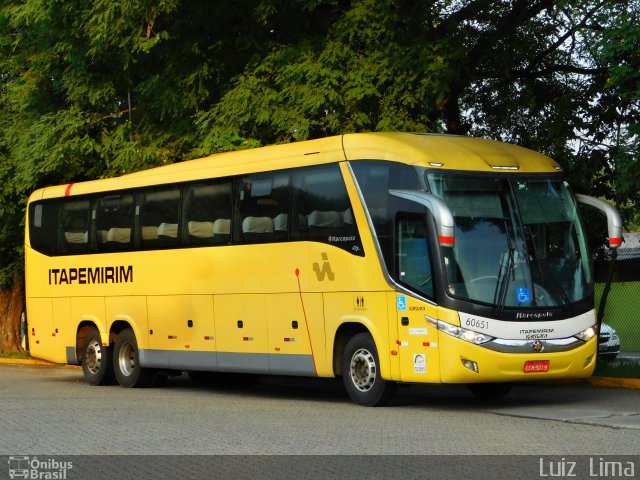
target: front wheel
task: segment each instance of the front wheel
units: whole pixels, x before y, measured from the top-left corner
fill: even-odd
[[[116,339],[114,348],[113,365],[117,382],[120,386],[132,388],[148,386],[154,376],[155,372],[150,369],[141,367],[139,361],[139,351],[135,335],[131,329],[128,328],[121,331]]]
[[[87,332],[82,343],[82,367],[85,380],[91,385],[107,385],[112,383],[114,378],[114,372],[112,362],[112,347],[102,345],[100,333],[95,327],[91,327]]]
[[[395,382],[383,380],[380,373],[378,353],[372,337],[367,333],[360,333],[351,338],[345,348],[342,365],[342,377],[347,392],[354,403],[365,406],[378,406],[388,402],[395,390]]]

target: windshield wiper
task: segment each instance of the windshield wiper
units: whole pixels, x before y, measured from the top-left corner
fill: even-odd
[[[506,299],[510,282],[510,276],[513,276],[513,280],[515,281],[515,255],[516,249],[511,234],[508,223],[508,219],[504,218],[505,231],[507,243],[507,249],[502,255],[507,254],[508,258],[506,262],[506,268],[504,268],[504,264],[503,257],[501,257],[500,266],[498,273],[498,281],[494,295],[494,303],[497,307],[496,311],[498,315],[502,313],[506,303]]]
[[[544,271],[546,271],[563,302],[565,307],[572,311],[570,303],[565,291],[553,270],[549,264],[546,258],[539,255],[529,228],[527,227],[525,233],[525,237],[528,237],[529,248],[532,254],[532,258],[537,263],[541,278],[544,286],[544,277],[545,279]]]
[[[508,256],[505,268],[505,262],[501,260],[500,265],[500,269],[498,273],[498,281],[494,295],[494,304],[497,305],[497,313],[500,314],[505,306],[508,289],[510,282],[510,276],[513,275],[515,281],[515,272],[514,274],[515,267],[514,254],[515,250],[511,245],[511,241],[509,238],[509,247],[503,254]]]

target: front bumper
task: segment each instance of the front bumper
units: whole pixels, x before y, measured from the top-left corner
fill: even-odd
[[[439,331],[441,378],[443,383],[515,382],[521,381],[583,378],[591,376],[595,367],[597,339],[593,338],[587,342],[582,342],[574,348],[564,351],[547,351],[535,352],[532,347],[531,353],[508,353],[491,350],[481,345],[475,345]],[[525,373],[525,362],[543,362],[548,360],[548,370],[543,372],[539,371],[529,373]],[[471,363],[476,365],[477,371],[468,367]]]

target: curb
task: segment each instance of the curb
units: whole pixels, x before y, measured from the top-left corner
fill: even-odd
[[[640,379],[619,378],[615,377],[590,377],[592,378],[586,379],[588,384],[595,387],[612,388],[637,389],[640,389]]]
[[[29,366],[52,367],[60,366],[69,367],[76,367],[71,365],[65,365],[38,359],[34,358],[4,358],[0,357],[0,365],[24,365]]]

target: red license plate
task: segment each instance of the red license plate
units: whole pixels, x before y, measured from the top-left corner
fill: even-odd
[[[549,371],[550,365],[550,360],[543,360],[541,361],[526,361],[524,364],[524,373],[538,373],[545,372]]]

